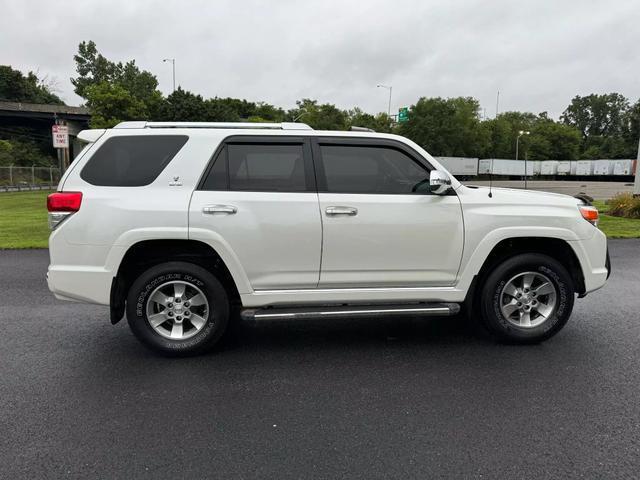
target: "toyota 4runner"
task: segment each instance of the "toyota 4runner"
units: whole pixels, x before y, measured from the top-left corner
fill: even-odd
[[[124,122],[109,130],[84,130],[78,137],[87,145],[72,164],[47,202],[51,229],[48,286],[57,298],[108,305],[114,325],[125,315],[134,334],[144,344],[167,355],[199,354],[216,344],[230,323],[245,319],[413,315],[455,315],[463,306],[495,339],[515,343],[542,342],[559,331],[568,320],[576,299],[603,286],[609,273],[606,237],[597,227],[598,213],[593,206],[571,196],[529,191],[463,186],[418,145],[400,136],[361,131],[338,132],[316,131],[303,124]]]

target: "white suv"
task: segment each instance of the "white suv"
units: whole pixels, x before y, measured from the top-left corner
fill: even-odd
[[[575,298],[602,287],[609,273],[606,237],[597,227],[598,210],[574,197],[529,191],[463,186],[418,145],[400,136],[360,131],[315,131],[303,124],[181,123],[125,122],[109,130],[85,130],[78,137],[88,144],[47,200],[51,227],[48,285],[57,298],[109,305],[114,325],[126,314],[132,331],[145,344],[168,355],[198,354],[216,344],[230,322],[246,319],[395,315],[454,315],[464,306],[496,339],[518,343],[539,342],[557,333],[569,319]]]

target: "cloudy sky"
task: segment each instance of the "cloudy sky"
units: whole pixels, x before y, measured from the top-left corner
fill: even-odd
[[[388,92],[375,86],[380,83],[393,86],[392,110],[414,103],[421,96],[476,96],[489,117],[495,116],[497,89],[500,93],[500,111],[515,110],[560,114],[574,95],[618,91],[635,101],[640,95],[640,0],[544,0],[524,1],[502,0],[375,0],[359,1],[219,0],[197,1],[104,0],[62,1],[3,0],[0,19],[0,62],[25,71],[34,70],[55,80],[58,93],[68,104],[77,105],[83,101],[74,94],[69,79],[75,72],[73,57],[79,41],[93,39],[101,52],[113,61],[135,59],[139,66],[156,74],[163,92],[171,93],[171,67],[161,59],[175,56],[178,85],[206,97],[227,96],[266,101],[288,108],[294,106],[296,99],[307,97],[349,108],[357,106],[371,112],[386,111]]]

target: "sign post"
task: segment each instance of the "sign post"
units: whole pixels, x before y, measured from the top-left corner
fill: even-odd
[[[69,138],[68,127],[65,125],[56,124],[52,126],[52,131],[53,147],[58,149],[58,155],[60,162],[60,168],[61,174],[68,168],[68,160]]]
[[[406,122],[408,119],[409,111],[408,107],[403,107],[399,109],[398,120],[398,122],[401,123]]]

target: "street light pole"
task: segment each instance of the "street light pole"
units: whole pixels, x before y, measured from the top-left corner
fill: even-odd
[[[172,69],[173,87],[173,92],[175,92],[175,58],[165,58],[167,59],[163,59],[163,63],[169,61],[172,63]]]
[[[388,115],[390,119],[391,116],[390,112],[391,110],[392,89],[392,86],[388,86],[380,84],[379,85],[378,83],[377,88],[384,88],[389,90],[388,110]]]
[[[516,160],[518,160],[519,146],[519,140],[522,135],[528,135],[531,133],[528,131],[519,131],[516,142]],[[525,155],[525,160],[524,181],[524,186],[526,190],[527,188],[527,158]]]

